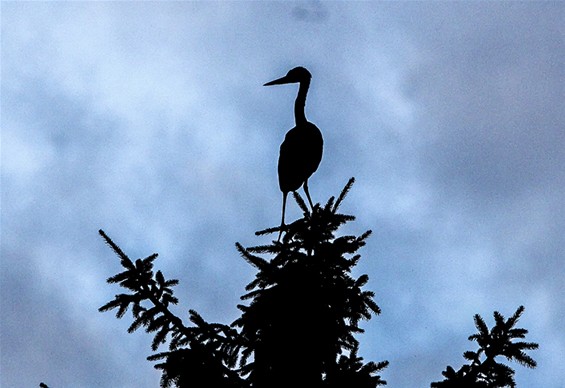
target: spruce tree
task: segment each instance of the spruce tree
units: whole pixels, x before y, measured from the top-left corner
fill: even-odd
[[[378,374],[388,365],[388,361],[364,363],[358,352],[359,343],[355,335],[363,333],[358,323],[380,313],[372,291],[362,290],[368,280],[367,274],[354,278],[351,272],[360,259],[359,250],[371,232],[367,231],[360,236],[338,235],[338,229],[355,217],[339,213],[339,207],[354,182],[352,177],[336,200],[332,196],[323,207],[318,204],[310,212],[300,196],[295,193],[295,199],[305,214],[302,218],[284,227],[282,243],[274,240],[271,244],[246,248],[236,243],[237,249],[246,261],[257,269],[256,278],[246,287],[247,293],[241,298],[249,303],[237,306],[243,314],[230,325],[209,323],[195,311],[189,310],[191,325],[187,325],[169,310],[169,305],[179,303],[171,288],[178,284],[177,279],[167,280],[161,271],[154,272],[153,267],[157,254],[133,261],[101,230],[102,237],[119,257],[124,271],[108,279],[108,283],[117,283],[131,292],[117,295],[114,299],[101,307],[100,311],[117,310],[116,316],[121,319],[130,307],[134,319],[128,331],[132,332],[142,327],[154,336],[152,346],[153,352],[168,341],[168,350],[151,355],[148,360],[160,362],[154,366],[162,371],[161,386],[166,387],[248,387],[267,388],[292,386],[346,388],[350,387],[369,388],[387,384]],[[280,227],[274,227],[256,233],[260,235],[279,232]]]
[[[231,324],[209,323],[197,311],[189,310],[189,325],[171,312],[168,306],[179,303],[172,290],[179,282],[175,279],[167,280],[162,272],[153,270],[157,254],[133,261],[100,229],[101,236],[118,256],[125,270],[107,279],[108,283],[117,283],[130,292],[116,295],[114,299],[100,308],[100,312],[116,310],[116,317],[122,318],[130,308],[134,319],[128,330],[130,334],[142,327],[154,335],[151,347],[155,353],[148,357],[162,373],[161,387],[220,388],[276,388],[299,386],[314,388],[372,388],[386,384],[379,374],[389,362],[366,362],[358,355],[359,343],[356,336],[362,333],[359,323],[381,313],[372,292],[363,289],[369,279],[366,274],[354,278],[352,270],[361,258],[358,252],[372,232],[368,231],[358,236],[338,234],[339,228],[355,217],[337,212],[354,181],[352,177],[336,200],[333,196],[322,206],[317,204],[311,212],[297,193],[293,196],[305,215],[282,229],[283,238],[266,245],[245,248],[239,242],[235,247],[244,259],[257,270],[256,278],[247,285],[246,292],[241,298],[245,303],[238,306],[242,315]],[[531,368],[537,364],[525,351],[536,349],[539,344],[514,340],[526,338],[527,330],[514,327],[525,308],[521,307],[507,320],[498,312],[494,312],[495,325],[490,331],[480,314],[474,317],[478,333],[470,336],[469,340],[478,342],[479,350],[465,352],[464,356],[470,363],[456,371],[450,366],[442,373],[446,379],[431,384],[432,388],[466,387],[487,388],[515,387],[514,370],[495,358],[501,356]],[[255,233],[261,235],[281,232],[279,226]],[[159,348],[168,343],[167,351],[157,352]]]

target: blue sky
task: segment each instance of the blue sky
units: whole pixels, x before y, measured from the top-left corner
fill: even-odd
[[[516,365],[518,387],[559,387],[565,379],[565,317],[564,254],[565,206],[564,34],[565,6],[560,2],[327,2],[168,2],[2,2],[1,9],[1,195],[1,386],[8,387],[36,386],[41,380],[53,387],[156,387],[160,376],[147,360],[151,338],[143,333],[126,334],[130,320],[96,312],[120,290],[104,281],[120,270],[118,261],[96,233],[102,227],[133,259],[159,252],[158,266],[169,277],[180,279],[177,313],[185,319],[191,307],[211,321],[230,323],[238,316],[236,304],[254,273],[233,248],[236,241],[248,246],[269,242],[269,237],[255,237],[253,232],[279,223],[281,200],[276,173],[278,146],[292,123],[296,86],[262,87],[296,65],[306,66],[313,75],[306,116],[322,130],[325,141],[324,159],[309,184],[312,198],[321,202],[338,193],[350,177],[358,179],[341,210],[358,217],[346,233],[374,232],[363,251],[358,273],[367,273],[383,313],[365,324],[366,333],[360,337],[364,359],[392,362],[383,374],[390,387],[424,387],[439,379],[446,365],[461,366],[464,351],[476,348],[466,337],[474,333],[473,314],[480,313],[491,326],[494,309],[509,317],[522,303],[527,308],[519,324],[529,330],[528,340],[540,343],[540,349],[531,353],[540,366],[532,371]],[[287,220],[301,217],[295,202],[288,201]]]

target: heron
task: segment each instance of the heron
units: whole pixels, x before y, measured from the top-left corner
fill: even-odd
[[[323,147],[323,138],[320,130],[312,123],[307,120],[305,114],[305,103],[311,79],[311,73],[303,67],[292,68],[285,76],[263,84],[267,86],[294,83],[300,84],[294,106],[295,126],[287,132],[281,145],[278,163],[278,171],[279,187],[283,194],[281,227],[278,238],[279,242],[285,222],[286,199],[289,192],[296,192],[302,185],[312,210],[314,206],[308,188],[308,180],[317,169],[322,159]]]

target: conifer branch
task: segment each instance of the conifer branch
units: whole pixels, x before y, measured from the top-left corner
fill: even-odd
[[[310,213],[308,208],[305,202],[298,192],[299,191],[294,191],[293,194],[293,196],[298,205],[305,215],[305,216],[309,214]]]
[[[507,365],[497,362],[495,358],[499,356],[505,357],[510,361],[515,361],[524,366],[531,368],[536,368],[536,361],[523,351],[538,349],[538,344],[527,342],[512,342],[518,338],[524,338],[527,330],[514,328],[525,307],[520,306],[514,314],[507,321],[498,311],[494,311],[495,326],[489,330],[483,318],[478,314],[474,315],[475,326],[479,332],[468,337],[470,341],[476,341],[479,346],[478,351],[466,351],[463,357],[472,363],[462,366],[457,372],[449,365],[442,374],[446,379],[440,382],[431,383],[431,388],[452,388],[466,386],[473,386],[489,388],[515,387],[514,370]]]
[[[345,186],[334,205],[332,211],[333,212],[335,213],[347,195],[353,185],[355,181],[355,177],[351,177]]]
[[[237,339],[237,332],[226,325],[207,323],[199,314],[192,310],[188,313],[190,320],[196,327],[186,327],[181,319],[170,311],[169,306],[178,303],[178,299],[174,297],[172,287],[178,284],[178,280],[174,279],[167,280],[161,271],[153,272],[153,262],[157,257],[157,253],[132,262],[119,247],[101,229],[100,234],[119,257],[125,271],[109,278],[107,283],[116,283],[133,292],[129,294],[119,294],[111,301],[99,308],[101,312],[117,309],[117,317],[122,318],[130,307],[134,319],[128,330],[129,334],[144,326],[147,333],[154,333],[151,349],[155,351],[170,338],[169,351],[152,355],[148,359],[152,361],[165,359],[164,363],[155,364],[155,368],[163,370],[162,386],[168,386],[184,379],[187,372],[185,366],[180,367],[177,363],[184,359],[184,355],[197,353],[207,358],[211,369],[224,368],[223,375],[233,375],[235,371],[229,371],[229,367],[234,365],[237,359],[240,345]],[[143,302],[149,302],[150,307],[144,306]],[[193,369],[198,367],[194,364]]]

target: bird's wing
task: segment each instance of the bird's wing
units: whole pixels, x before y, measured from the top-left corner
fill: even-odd
[[[292,129],[287,133],[283,142],[280,148],[280,152],[278,168],[279,178],[279,184],[282,192],[296,191],[316,170],[321,160],[322,154],[323,142],[320,131],[311,122],[306,126],[299,126]]]

